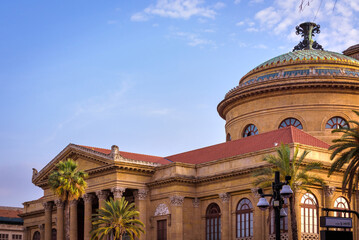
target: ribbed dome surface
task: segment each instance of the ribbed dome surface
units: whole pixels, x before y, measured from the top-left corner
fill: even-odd
[[[282,64],[286,62],[296,61],[315,60],[324,60],[328,61],[329,60],[347,62],[353,63],[359,65],[359,61],[355,59],[345,55],[338,53],[329,51],[315,50],[298,50],[300,51],[291,52],[283,54],[279,56],[273,58],[259,65],[255,68],[252,70],[257,70],[262,67],[270,66],[271,65]]]

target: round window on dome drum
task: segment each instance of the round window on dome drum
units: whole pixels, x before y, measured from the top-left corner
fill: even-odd
[[[291,126],[295,127],[299,129],[303,129],[303,127],[301,123],[298,119],[294,118],[288,118],[284,120],[280,123],[279,128],[280,130],[280,128],[284,128],[290,126]]]
[[[327,121],[329,122],[326,123],[326,129],[336,129],[345,128],[349,128],[348,122],[344,119],[340,117],[336,116],[337,117],[333,117]]]
[[[258,134],[258,130],[256,126],[254,124],[250,124],[246,126],[243,132],[242,136],[244,137],[248,137],[253,135],[257,135]]]

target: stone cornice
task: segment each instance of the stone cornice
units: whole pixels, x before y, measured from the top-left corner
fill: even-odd
[[[325,76],[325,80],[321,81],[311,78],[304,78],[299,76],[296,81],[282,81],[262,82],[258,83],[245,87],[236,89],[225,97],[225,99],[220,102],[217,107],[217,111],[222,118],[225,119],[226,112],[228,111],[227,107],[233,103],[238,103],[238,101],[246,98],[267,93],[279,91],[285,91],[297,89],[297,90],[304,89],[321,89],[347,89],[359,91],[359,82],[351,82],[352,79],[347,77],[343,78],[347,81],[336,81],[333,79],[329,80],[327,76]],[[359,78],[354,78],[357,80]]]
[[[19,214],[17,215],[24,219],[30,217],[32,217],[43,216],[45,211],[43,208],[42,210],[38,210],[30,212]]]
[[[173,162],[165,165],[163,165],[156,167],[156,170],[160,170],[169,168],[177,166],[187,168],[196,168],[195,164],[187,163],[177,162]]]

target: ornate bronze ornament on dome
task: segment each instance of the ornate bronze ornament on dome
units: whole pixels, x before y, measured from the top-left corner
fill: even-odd
[[[300,25],[296,27],[296,34],[299,35],[299,34],[304,38],[299,44],[294,47],[293,52],[299,50],[309,50],[313,49],[324,50],[322,46],[312,39],[315,35],[320,33],[320,26],[315,23],[311,22],[305,22],[300,24]]]

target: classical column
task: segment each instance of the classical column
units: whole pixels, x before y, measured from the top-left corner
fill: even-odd
[[[139,220],[146,225],[147,225],[146,204],[147,206],[146,202],[148,191],[147,189],[140,189],[134,192],[135,199],[135,203],[136,207],[140,214],[139,216]],[[140,238],[138,239],[142,240],[145,240],[146,238],[145,234],[141,234]],[[144,230],[146,230],[145,228]]]
[[[78,236],[78,230],[77,213],[77,208],[78,200],[72,200],[70,203],[70,240],[77,240]]]
[[[229,193],[220,193],[219,196],[223,204],[223,208],[221,211],[222,215],[221,213],[221,239],[230,239],[230,228],[229,226],[230,222],[229,220],[230,216],[229,211],[229,203],[230,197]]]
[[[99,200],[99,207],[100,209],[104,207],[105,206],[105,202],[107,199],[109,195],[110,194],[106,191],[100,190],[95,192],[97,193],[96,194]]]
[[[41,225],[38,225],[40,232],[40,240],[45,240],[44,231],[44,224],[39,224]]]
[[[89,194],[85,194],[83,195],[84,203],[84,240],[90,240],[91,236],[90,232],[92,229],[92,220],[91,222],[92,216],[92,201],[94,197],[93,195]]]
[[[114,200],[117,201],[115,200],[120,200],[122,198],[124,191],[125,193],[126,188],[120,187],[113,187],[111,190],[114,196]]]
[[[57,221],[56,225],[57,229],[57,240],[64,240],[64,202],[59,199],[58,198],[55,202],[57,209]]]
[[[169,239],[183,240],[183,235],[184,237],[183,230],[183,207],[184,197],[182,196],[175,195],[170,197],[171,211],[171,226],[172,230],[171,231],[171,238]]]
[[[51,240],[52,222],[52,209],[53,203],[51,202],[45,202],[43,204],[45,211],[45,229],[44,240]]]

